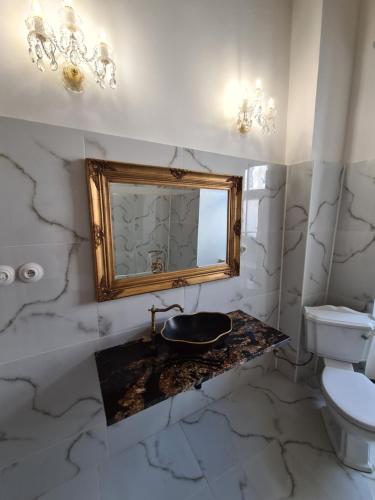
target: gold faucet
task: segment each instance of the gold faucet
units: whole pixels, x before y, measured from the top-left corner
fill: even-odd
[[[151,312],[151,334],[153,337],[156,333],[156,313],[159,312],[165,312],[170,310],[171,309],[175,308],[179,309],[182,314],[184,312],[184,308],[178,304],[174,304],[170,306],[165,308],[156,308],[154,304],[150,309],[147,310]]]

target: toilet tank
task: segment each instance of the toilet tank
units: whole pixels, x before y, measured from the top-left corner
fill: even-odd
[[[310,352],[317,354],[318,356],[345,361],[352,363],[358,363],[367,359],[375,330],[375,321],[367,313],[361,313],[345,307],[325,306],[317,307],[304,307],[306,342],[306,349]]]

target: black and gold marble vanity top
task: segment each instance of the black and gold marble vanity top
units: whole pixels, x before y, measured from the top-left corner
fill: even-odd
[[[174,352],[159,334],[153,341],[143,338],[101,351],[96,353],[96,361],[107,421],[107,425],[111,425],[169,398],[194,387],[209,379],[262,354],[266,351],[288,341],[289,337],[238,309],[228,314],[232,320],[232,331],[213,349],[203,354],[192,356]]]

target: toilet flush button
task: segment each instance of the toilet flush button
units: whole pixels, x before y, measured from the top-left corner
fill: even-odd
[[[42,267],[38,264],[36,263],[27,263],[20,267],[18,271],[18,276],[20,280],[26,283],[31,283],[39,281],[43,276],[44,275],[44,271]]]
[[[5,286],[9,285],[13,283],[15,279],[15,272],[13,268],[9,266],[4,265],[0,265],[0,286]]]

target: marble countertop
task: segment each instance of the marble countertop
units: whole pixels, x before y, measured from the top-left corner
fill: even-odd
[[[289,337],[240,310],[229,313],[232,320],[232,331],[213,349],[205,353],[186,357],[172,351],[170,345],[157,334],[153,342],[143,338],[101,351],[96,353],[96,361],[107,421],[107,425],[111,425],[184,391],[188,390],[234,367],[260,355],[267,351],[288,341]]]

